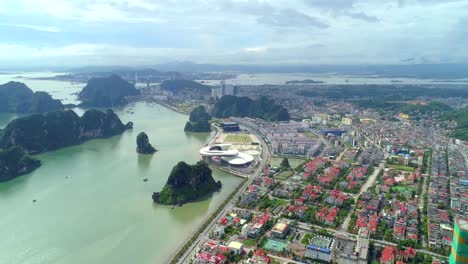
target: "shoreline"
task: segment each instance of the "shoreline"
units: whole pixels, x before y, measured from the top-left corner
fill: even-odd
[[[263,142],[262,146],[266,152],[262,152],[262,158],[254,173],[248,177],[244,178],[240,184],[236,188],[224,201],[212,215],[205,221],[203,225],[198,228],[196,232],[192,234],[190,238],[186,240],[183,246],[179,247],[176,254],[171,258],[169,263],[173,264],[182,263],[186,263],[185,261],[193,255],[196,248],[200,243],[202,238],[201,235],[206,235],[205,231],[206,232],[210,231],[213,226],[218,218],[224,213],[230,204],[241,194],[241,190],[246,187],[251,183],[255,176],[260,174],[264,165],[270,158],[270,153],[266,144],[263,140],[260,142]],[[259,136],[255,133],[254,133],[257,137]]]
[[[166,260],[169,263],[176,263],[181,259],[178,256],[184,253],[183,249],[191,245],[191,241],[195,239],[205,230],[207,225],[211,223],[221,211],[225,208],[227,204],[245,183],[248,179],[248,177],[241,177],[227,170],[215,166],[211,168],[230,174],[235,177],[243,178],[242,180],[231,193],[208,217],[196,228],[193,231],[177,248]],[[160,101],[152,101],[172,111],[186,115],[189,115],[189,113],[183,111],[167,103]],[[215,133],[208,142],[207,144],[211,144],[220,134],[220,128],[214,125],[211,125],[215,131]]]
[[[153,100],[155,101],[149,101],[156,103],[173,111],[182,114],[187,115],[191,114],[178,108],[174,106],[169,103],[167,103],[163,101],[157,100]],[[149,102],[145,100],[143,100],[141,101],[147,102]]]

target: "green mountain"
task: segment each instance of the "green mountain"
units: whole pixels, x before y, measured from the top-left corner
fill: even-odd
[[[198,106],[191,111],[189,119],[185,126],[184,131],[189,132],[211,132],[211,126],[209,122],[211,118],[211,117],[206,111],[206,110],[204,106]]]
[[[134,86],[134,85],[124,80],[116,75],[110,75],[112,76],[101,78],[93,78],[89,80],[87,84],[82,90],[79,94],[79,98],[83,103],[81,104],[85,106],[100,107],[108,107],[121,106],[127,104],[128,102],[126,98],[128,96],[134,96],[139,94],[139,92]]]
[[[74,111],[68,110],[49,112],[45,114],[35,114],[13,120],[8,124],[4,130],[0,131],[0,148],[7,149],[17,145],[22,148],[28,153],[35,154],[78,144],[90,139],[110,137],[121,133],[134,125],[130,122],[125,126],[116,114],[111,110],[104,112],[96,110],[87,110],[81,118]]]
[[[229,96],[224,96],[215,103],[213,111],[213,116],[221,118],[234,117],[245,117],[258,118],[269,121],[288,121],[290,118],[288,111],[283,107],[277,104],[272,100],[265,97],[262,97],[257,100],[253,100],[247,97],[243,97]]]
[[[137,136],[137,152],[141,154],[152,154],[156,152],[157,151],[149,142],[149,138],[146,133],[142,132]]]
[[[164,90],[166,90],[175,93],[190,92],[194,94],[205,95],[211,94],[211,87],[206,85],[201,84],[195,81],[189,80],[185,80],[179,79],[181,80],[169,80],[162,82],[160,86]]]
[[[64,107],[60,101],[61,100],[54,100],[48,93],[44,92],[34,92],[24,84],[20,82],[9,82],[0,86],[0,112],[25,113],[40,113],[59,110],[63,109]]]
[[[33,158],[28,155],[19,147],[13,147],[6,150],[0,150],[0,182],[10,180],[18,176],[26,174],[31,172],[41,166],[41,162]]]
[[[468,141],[468,107],[464,108],[459,110],[455,110],[448,113],[442,117],[446,120],[454,121],[457,122],[457,126],[455,130],[452,132],[451,136],[457,139]]]
[[[213,178],[211,170],[206,163],[201,161],[194,165],[189,165],[184,162],[179,162],[172,170],[166,183],[161,192],[155,192],[152,197],[154,202],[156,203],[168,205],[182,204],[193,201],[219,190],[221,187],[221,181],[216,182]]]

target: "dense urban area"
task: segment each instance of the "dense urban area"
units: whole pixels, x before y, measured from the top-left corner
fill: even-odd
[[[175,263],[438,263],[448,263],[450,255],[454,258],[458,235],[454,237],[454,229],[466,231],[468,206],[468,144],[466,136],[466,121],[467,91],[458,86],[425,88],[398,84],[382,85],[333,86],[307,81],[290,82],[283,85],[234,85],[221,81],[219,85],[206,86],[194,81],[171,86],[175,81],[166,81],[156,85],[148,83],[141,89],[145,100],[155,101],[182,112],[188,112],[201,103],[213,114],[212,124],[218,132],[210,144],[231,144],[232,148],[256,154],[255,161],[249,165],[238,167],[208,159],[215,166],[245,179],[240,187],[230,196],[219,210],[186,243],[171,262]],[[226,109],[227,98],[235,96],[252,100],[268,100],[288,110],[289,116],[285,119]]]

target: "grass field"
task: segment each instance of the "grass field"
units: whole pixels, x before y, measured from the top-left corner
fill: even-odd
[[[250,136],[245,134],[229,134],[228,136],[227,134],[224,141],[230,143],[250,144],[253,142]]]
[[[395,186],[391,188],[391,189],[395,191],[402,192],[406,190],[412,191],[416,191],[415,188],[400,186]]]
[[[306,233],[302,239],[301,242],[302,244],[307,246],[308,245],[310,244],[310,238],[311,240],[314,236],[315,238],[315,235],[308,233]]]
[[[416,170],[415,168],[407,166],[401,165],[393,165],[387,164],[386,167],[398,170],[404,171],[415,172]]]
[[[246,247],[250,247],[254,245],[255,245],[256,241],[252,239],[248,239],[243,242],[243,243]]]
[[[305,132],[301,133],[301,134],[308,138],[315,139],[319,139],[319,136],[316,134],[309,132]]]
[[[286,180],[294,175],[294,171],[290,170],[286,170],[286,171],[281,172],[277,175],[275,177],[276,179],[281,180]]]

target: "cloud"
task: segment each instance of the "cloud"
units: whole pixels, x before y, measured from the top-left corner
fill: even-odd
[[[262,63],[266,64],[297,63],[411,63],[405,59],[412,58],[416,61],[464,61],[468,56],[466,47],[468,23],[466,19],[468,0],[451,0],[445,1],[423,0],[290,0],[286,2],[281,0],[165,0],[28,0],[0,1],[0,24],[2,32],[0,36],[0,61],[7,65],[17,64],[92,65],[126,64],[131,65],[155,64],[161,62],[188,60],[207,63]]]
[[[323,10],[335,16],[345,16],[350,18],[364,21],[369,22],[377,22],[380,20],[376,16],[370,15],[363,11],[356,8],[356,5],[362,4],[355,0],[304,0],[307,4],[313,8]]]
[[[115,21],[135,23],[144,22],[161,22],[161,19],[147,12],[156,11],[157,5],[145,1],[135,0],[77,0],[73,1],[61,0],[18,0],[19,8],[27,13],[42,14],[65,20],[75,20],[91,22],[108,21]]]
[[[15,24],[1,23],[0,25],[3,26],[13,27],[29,29],[37,31],[48,32],[61,32],[61,30],[60,29],[56,27],[44,26],[37,25],[23,24]]]
[[[305,0],[306,3],[311,6],[324,9],[337,10],[352,9],[356,1],[354,0]]]
[[[348,15],[349,16],[355,19],[358,19],[369,22],[378,22],[379,20],[376,16],[372,16],[368,15],[363,12],[349,12]]]
[[[318,19],[292,9],[285,9],[274,13],[262,16],[257,19],[258,23],[275,27],[307,27],[326,28],[329,26]]]

